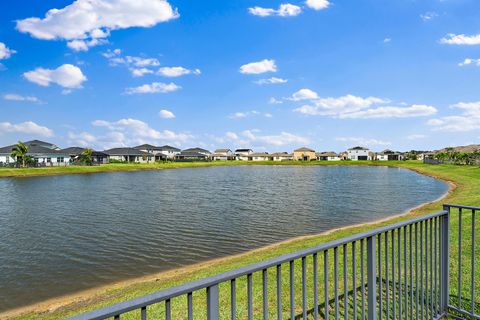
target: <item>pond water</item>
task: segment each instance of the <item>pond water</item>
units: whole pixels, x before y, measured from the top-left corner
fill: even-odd
[[[179,267],[214,258],[238,253],[297,236],[313,234],[339,227],[373,220],[399,214],[422,203],[436,199],[448,191],[448,186],[443,182],[403,169],[380,167],[348,166],[231,166],[169,170],[0,179],[0,311],[117,281]]]

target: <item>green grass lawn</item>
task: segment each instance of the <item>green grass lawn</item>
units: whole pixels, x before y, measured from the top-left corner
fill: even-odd
[[[212,275],[281,255],[310,247],[367,230],[440,210],[445,202],[476,206],[480,206],[480,168],[471,166],[439,165],[425,165],[419,162],[304,162],[265,162],[257,163],[245,162],[244,165],[269,165],[273,164],[294,165],[383,165],[399,167],[413,170],[455,183],[456,187],[446,198],[434,203],[426,204],[409,215],[367,225],[349,227],[329,233],[295,239],[252,251],[236,256],[199,264],[164,273],[137,281],[132,281],[99,290],[87,299],[74,301],[50,311],[40,308],[38,312],[27,312],[13,318],[16,319],[57,319],[102,307],[194,280]],[[0,169],[0,176],[20,176],[96,172],[105,172],[127,170],[159,169],[221,165],[237,165],[239,162],[227,163],[196,163],[140,164],[114,164],[97,167],[78,167],[27,169]],[[457,263],[455,259],[458,253],[458,213],[452,213],[451,230],[451,294],[455,296],[457,292]],[[469,297],[470,290],[470,278],[471,236],[466,235],[461,244],[463,271],[462,286],[462,296]],[[237,280],[237,319],[244,319],[246,315],[246,276]],[[262,311],[262,285],[261,272],[253,275],[254,318],[259,318]],[[269,313],[271,317],[276,315],[276,296],[275,269],[268,269],[268,293]],[[288,319],[289,313],[289,265],[282,265],[283,317]],[[295,265],[296,313],[301,312],[301,262],[297,261]],[[205,295],[204,291],[193,294],[196,315],[193,319],[204,319]],[[172,300],[172,319],[185,319],[185,297]],[[228,310],[230,298],[229,284],[222,284],[220,288],[221,306]],[[307,291],[312,292],[312,257],[307,257]],[[323,300],[323,258],[319,256],[319,276],[320,304]],[[154,319],[162,318],[164,310],[163,303],[148,308],[149,314],[154,313]],[[476,291],[480,294],[480,266],[477,262],[474,269]],[[467,235],[471,227],[471,218],[465,214],[463,229]],[[342,251],[340,247],[339,254],[339,279],[343,279]],[[139,313],[131,313],[121,319],[139,319]],[[360,260],[355,273],[357,277],[357,285],[360,285]],[[333,265],[329,263],[329,277],[333,280]],[[352,274],[351,261],[348,261],[347,273]],[[313,302],[310,294],[307,305],[311,306]],[[330,285],[329,296],[332,297],[333,289]],[[341,280],[339,288],[343,293],[343,285]],[[478,221],[476,227],[477,235],[480,228]],[[348,303],[351,304],[353,295],[349,297]],[[221,318],[228,318],[228,314],[224,313]],[[480,247],[480,240],[477,240],[476,247]],[[330,255],[330,263],[334,258]],[[480,303],[479,297],[475,303]]]

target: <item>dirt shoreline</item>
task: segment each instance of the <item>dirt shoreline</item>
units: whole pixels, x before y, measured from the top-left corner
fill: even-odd
[[[144,276],[120,281],[85,290],[75,293],[53,298],[29,305],[5,311],[0,313],[0,319],[10,319],[28,313],[46,313],[74,305],[87,305],[97,301],[102,297],[108,295],[108,292],[117,289],[125,288],[130,286],[145,283],[162,281],[183,274],[191,274],[209,268],[210,266],[226,262],[230,260],[236,259],[248,254],[252,254],[272,249],[276,247],[303,240],[331,234],[335,232],[378,224],[413,214],[418,210],[429,205],[436,204],[451,195],[453,191],[457,189],[458,185],[453,181],[443,179],[434,174],[426,173],[414,168],[405,168],[393,166],[397,168],[414,171],[420,174],[428,176],[445,182],[449,187],[446,193],[435,200],[423,203],[415,207],[406,210],[400,214],[368,222],[345,226],[332,229],[316,234],[296,237],[292,238],[238,254],[212,259],[186,266],[170,270],[160,272]]]

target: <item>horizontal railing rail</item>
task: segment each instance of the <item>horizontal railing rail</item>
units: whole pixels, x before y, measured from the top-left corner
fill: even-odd
[[[449,210],[450,206],[439,212],[385,226],[292,253],[150,294],[69,318],[73,320],[119,318],[134,319],[147,319],[147,312],[155,318],[176,319],[193,319],[193,315],[199,319],[238,318],[258,319],[277,318],[306,319],[309,313],[315,319],[343,318],[380,319],[399,316],[409,318],[419,317],[432,319],[441,317],[447,309],[449,294],[443,288],[448,287]],[[237,295],[237,290],[244,290],[242,295]]]

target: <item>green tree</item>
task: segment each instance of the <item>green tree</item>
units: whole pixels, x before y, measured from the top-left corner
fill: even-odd
[[[89,166],[92,165],[92,156],[93,150],[89,148],[87,148],[80,154],[79,158],[79,162]]]
[[[28,150],[28,146],[23,143],[24,142],[18,141],[18,143],[12,148],[11,157],[16,159],[17,162],[21,161],[22,165],[22,167],[25,167],[27,162],[28,162],[28,154],[27,156]]]

